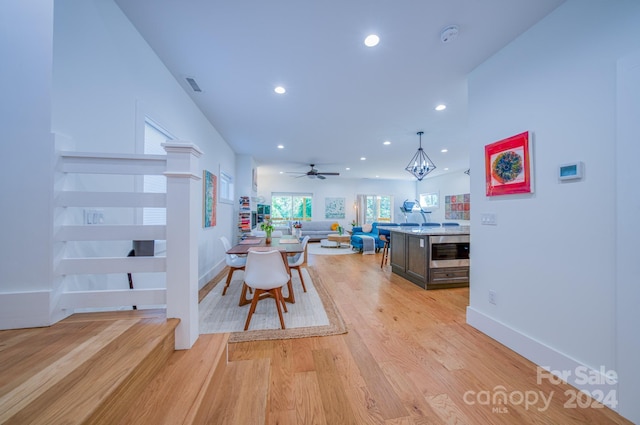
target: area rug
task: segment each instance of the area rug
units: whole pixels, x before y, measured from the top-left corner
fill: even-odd
[[[293,273],[293,286],[296,303],[287,303],[288,313],[283,313],[286,329],[281,329],[274,301],[270,299],[262,300],[258,303],[248,331],[243,331],[250,305],[238,306],[242,283],[243,271],[236,271],[225,296],[220,296],[227,277],[219,281],[199,305],[200,334],[219,333],[230,333],[229,343],[249,341],[300,338],[341,334],[347,333],[347,328],[334,303],[323,286],[322,281],[314,270],[310,267],[302,269],[307,292],[303,292],[297,272]],[[285,286],[282,294],[289,295]]]
[[[307,254],[320,255],[338,255],[353,254],[359,251],[354,251],[351,247],[344,244],[339,248],[328,247],[330,248],[320,247],[320,243],[308,243],[307,246]]]

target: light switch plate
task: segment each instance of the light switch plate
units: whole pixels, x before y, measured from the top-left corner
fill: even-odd
[[[484,225],[497,225],[497,219],[496,214],[492,213],[482,213],[481,216],[481,224]]]

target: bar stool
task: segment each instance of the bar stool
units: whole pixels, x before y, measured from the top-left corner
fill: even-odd
[[[381,270],[386,263],[387,265],[389,252],[390,244],[390,231],[385,229],[380,228],[379,231],[379,239],[384,242],[382,254],[381,267]]]

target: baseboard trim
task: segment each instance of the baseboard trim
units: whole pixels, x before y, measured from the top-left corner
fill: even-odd
[[[600,370],[594,369],[562,353],[551,347],[524,334],[469,306],[467,310],[467,323],[497,341],[536,364],[540,368],[536,372],[541,379],[559,382],[548,374],[559,378],[579,390],[591,395],[613,410],[617,411],[617,400],[618,386],[617,377],[613,378],[605,375],[606,369],[603,365]],[[605,398],[599,397],[602,392]]]
[[[0,330],[17,329],[48,326],[52,324],[50,316],[50,291],[34,291],[32,292],[22,292],[0,293]]]
[[[225,261],[223,260],[219,262],[207,272],[203,275],[199,277],[198,289],[200,290],[208,283],[213,279],[223,270],[226,265]]]

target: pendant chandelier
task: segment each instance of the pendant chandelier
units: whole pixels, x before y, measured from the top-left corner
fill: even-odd
[[[421,145],[421,137],[424,132],[421,131],[417,133],[420,139],[419,149],[413,157],[405,169],[407,171],[416,177],[418,181],[421,181],[425,176],[436,168],[435,165],[425,153]]]

